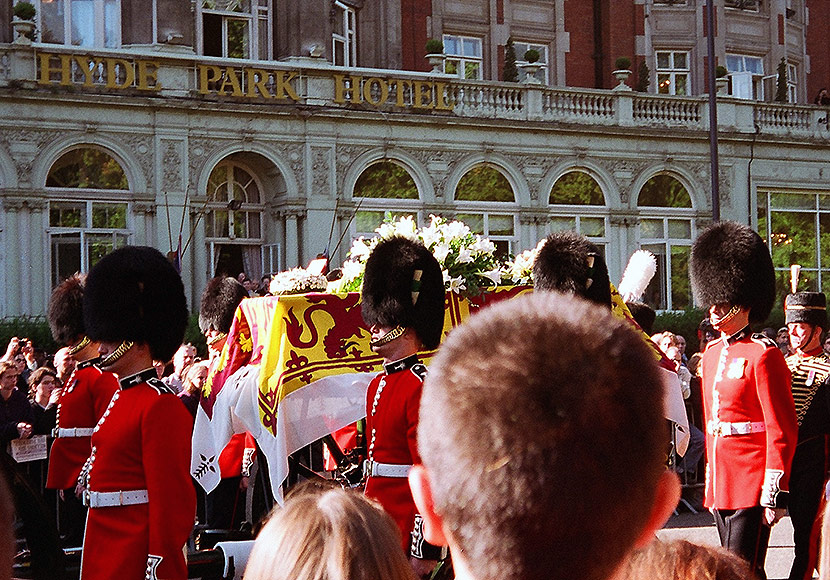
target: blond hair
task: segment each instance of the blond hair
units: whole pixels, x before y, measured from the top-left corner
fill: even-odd
[[[340,489],[332,489],[323,491],[306,489],[289,496],[283,508],[275,508],[259,535],[250,556],[244,576],[246,580],[415,580],[415,575],[400,546],[400,534],[393,520],[380,506],[357,492]]]
[[[746,562],[735,554],[719,547],[698,545],[684,540],[677,540],[665,542],[656,539],[647,546],[634,552],[623,567],[623,573],[619,576],[619,580],[639,580],[645,578],[652,580],[757,580],[755,576]]]

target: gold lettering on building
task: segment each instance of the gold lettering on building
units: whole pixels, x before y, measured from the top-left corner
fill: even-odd
[[[39,68],[37,82],[42,85],[59,84],[63,86],[78,84],[84,87],[102,86],[106,88],[120,90],[132,88],[148,91],[160,91],[162,87],[157,78],[159,63],[151,60],[104,57],[95,57],[83,55],[44,53],[39,53]]]

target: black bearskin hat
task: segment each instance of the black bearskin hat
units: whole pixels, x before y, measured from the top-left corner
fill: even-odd
[[[656,314],[655,310],[645,303],[637,301],[630,302],[625,302],[633,318],[644,332],[649,335],[653,334],[653,326],[656,319]]]
[[[710,226],[695,241],[692,248],[690,263],[690,274],[693,294],[698,305],[708,309],[712,305],[722,303],[748,308],[750,322],[763,322],[771,311],[775,298],[775,276],[771,257],[766,245],[759,235],[748,226],[729,221],[723,221]]]
[[[826,329],[828,328],[828,320],[826,306],[826,298],[825,294],[818,292],[797,292],[786,296],[785,303],[785,320],[786,324],[801,322],[806,323]]]
[[[434,255],[420,242],[398,236],[383,240],[377,245],[367,259],[362,289],[362,316],[367,325],[377,325],[390,327],[401,326],[414,329],[426,349],[434,349],[439,345],[443,330],[445,294],[442,270]],[[420,271],[420,282],[417,278],[416,271]]]
[[[201,297],[199,316],[199,326],[203,334],[212,329],[222,333],[228,333],[232,323],[235,311],[240,302],[248,296],[248,292],[240,282],[235,278],[219,276],[210,280]]]
[[[148,344],[153,358],[162,361],[169,361],[181,344],[187,323],[188,313],[183,284],[177,271],[164,255],[154,248],[139,246],[127,246],[104,256],[92,269],[87,278],[84,295],[83,310],[88,335],[92,340],[110,342],[130,341]]]
[[[48,320],[53,338],[61,345],[73,345],[86,334],[83,316],[83,302],[85,275],[76,273],[62,282],[53,290],[48,307]]]
[[[536,256],[532,272],[534,289],[540,291],[554,291],[573,294],[602,305],[610,309],[611,303],[610,281],[606,265],[599,249],[583,236],[573,231],[563,231],[549,235]]]

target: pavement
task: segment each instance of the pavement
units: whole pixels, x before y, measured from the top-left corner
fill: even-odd
[[[719,546],[719,540],[712,515],[707,511],[701,511],[696,514],[689,512],[685,507],[681,506],[678,511],[657,534],[662,539],[684,539],[699,544]],[[792,534],[792,525],[788,516],[777,523],[772,529],[769,547],[765,564],[768,580],[786,580],[794,557]]]

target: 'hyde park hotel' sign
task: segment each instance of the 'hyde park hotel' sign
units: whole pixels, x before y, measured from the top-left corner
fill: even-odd
[[[133,90],[157,92],[163,89],[158,77],[160,63],[154,60],[69,54],[42,53],[38,54],[37,82],[41,85],[79,86],[88,88],[101,87],[112,90]],[[386,105],[417,110],[452,110],[454,104],[446,98],[447,82],[411,79],[356,76],[331,73],[334,90],[330,100],[338,104],[365,104],[375,107]],[[202,95],[215,95],[262,101],[279,101],[300,102],[301,98],[296,91],[297,80],[301,77],[299,70],[274,70],[245,66],[222,66],[197,63],[195,67],[196,91]]]

